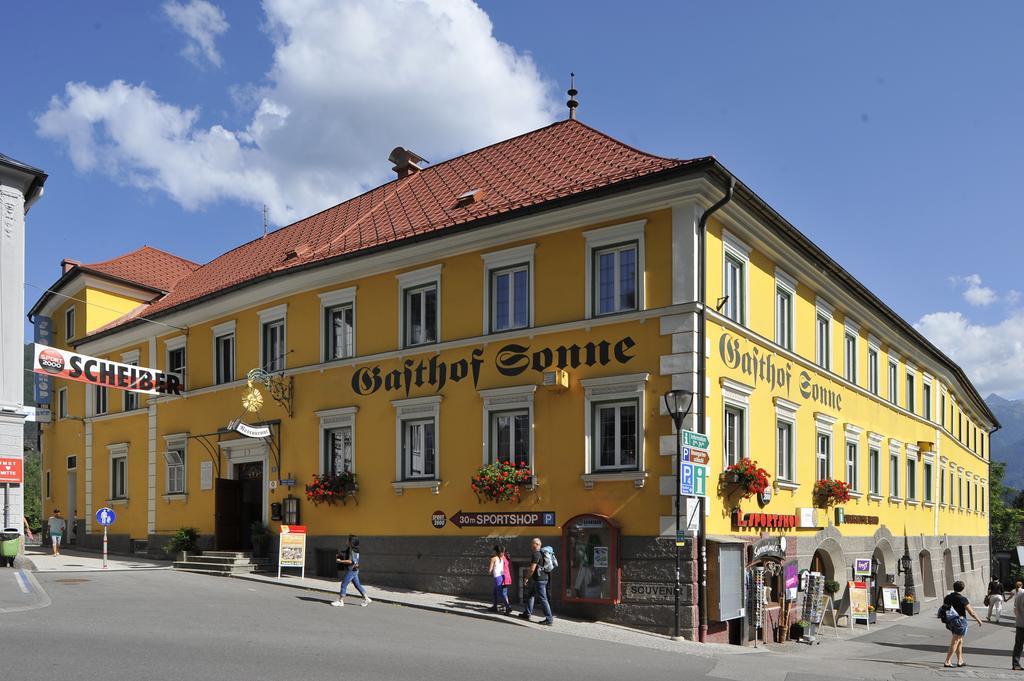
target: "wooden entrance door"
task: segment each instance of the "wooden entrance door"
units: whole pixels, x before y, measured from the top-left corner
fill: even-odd
[[[215,497],[215,542],[218,550],[240,550],[242,546],[242,521],[240,512],[242,496],[242,482],[238,480],[219,478],[216,480]]]

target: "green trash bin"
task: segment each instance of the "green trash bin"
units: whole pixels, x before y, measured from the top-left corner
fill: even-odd
[[[19,553],[21,537],[19,531],[15,528],[5,528],[0,534],[0,566],[4,566],[13,567],[15,559]]]

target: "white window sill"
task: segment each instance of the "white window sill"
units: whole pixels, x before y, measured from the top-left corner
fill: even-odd
[[[117,505],[128,505],[130,499],[126,498],[120,498],[116,499],[111,499],[107,502],[112,506]]]
[[[439,494],[441,481],[437,479],[427,479],[425,480],[392,481],[392,486],[396,495],[403,495],[406,489],[432,489],[433,494]]]
[[[933,502],[925,501],[923,505],[927,508],[932,508],[936,505]]]
[[[854,499],[858,499],[863,498],[864,494],[863,493],[858,491],[850,490],[849,493],[850,497]]]
[[[188,497],[188,493],[168,493],[161,496],[166,502],[177,501],[187,502]]]
[[[613,471],[604,473],[598,472],[586,474],[580,476],[583,481],[585,489],[592,489],[595,483],[602,482],[633,481],[635,488],[643,488],[648,475],[646,471],[623,471],[615,472]]]
[[[879,494],[873,493],[869,493],[868,498],[869,500],[873,501],[880,502],[883,500],[883,496]]]
[[[907,499],[905,504],[912,506],[917,506],[919,503],[919,501],[915,499]]]
[[[796,482],[785,480],[777,480],[777,485],[780,490],[784,490],[793,491],[799,489],[800,485]]]
[[[904,500],[900,497],[896,496],[889,496],[889,501],[893,503],[902,503],[903,501]]]

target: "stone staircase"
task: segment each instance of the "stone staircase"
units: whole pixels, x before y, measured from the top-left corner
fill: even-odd
[[[254,558],[251,552],[235,551],[205,551],[200,554],[187,553],[183,555],[184,560],[174,561],[173,569],[185,571],[226,576],[236,574],[247,574],[257,572],[267,572],[272,570],[271,558]]]

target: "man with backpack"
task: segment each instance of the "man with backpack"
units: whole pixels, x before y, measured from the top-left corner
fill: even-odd
[[[529,591],[526,609],[519,617],[529,621],[535,607],[535,599],[539,599],[543,611],[546,617],[540,624],[549,626],[553,624],[553,616],[548,597],[548,588],[550,580],[550,575],[557,565],[552,547],[542,547],[541,538],[533,538],[531,545],[532,552],[530,569],[524,585]]]

